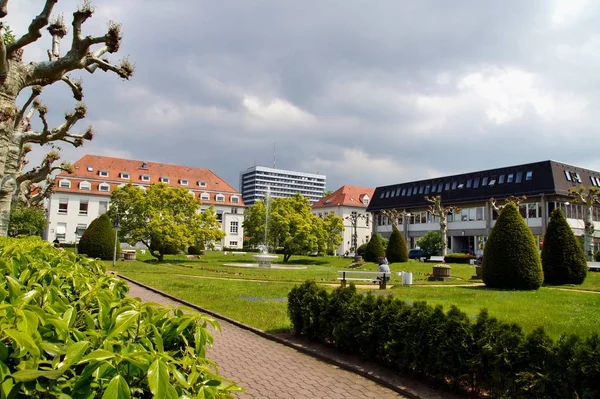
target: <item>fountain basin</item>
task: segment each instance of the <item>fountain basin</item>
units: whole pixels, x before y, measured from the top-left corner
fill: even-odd
[[[270,268],[273,261],[277,261],[278,257],[277,255],[261,254],[256,254],[258,255],[253,255],[253,260],[254,258],[257,262],[259,267],[266,268]]]

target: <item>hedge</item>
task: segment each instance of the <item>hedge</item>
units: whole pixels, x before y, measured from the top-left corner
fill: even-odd
[[[447,254],[444,258],[444,262],[447,263],[468,264],[469,264],[471,259],[475,259],[475,256],[465,253],[453,253],[451,254]]]
[[[221,398],[232,397],[229,392],[241,390],[235,384],[217,374],[215,364],[205,357],[206,345],[213,341],[207,326],[219,327],[213,320],[199,313],[148,303],[127,296],[128,286],[123,280],[105,273],[103,263],[68,251],[60,251],[40,239],[14,239],[0,238],[0,398],[108,398],[151,397],[171,399],[185,397]]]
[[[314,282],[308,281],[302,285],[294,287],[288,295],[288,311],[294,332],[315,341],[331,343],[343,351],[359,355],[364,358],[393,368],[403,373],[413,373],[439,384],[445,384],[457,391],[502,398],[559,398],[574,397],[585,398],[600,397],[600,338],[597,333],[584,340],[575,335],[564,335],[555,342],[540,328],[526,335],[519,326],[501,322],[490,316],[484,308],[474,320],[453,305],[446,313],[441,306],[431,306],[423,302],[406,303],[399,299],[357,293],[353,284],[346,288],[337,288],[330,294]]]

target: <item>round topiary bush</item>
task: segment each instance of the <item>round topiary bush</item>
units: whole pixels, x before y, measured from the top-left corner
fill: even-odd
[[[356,251],[356,254],[362,256],[364,259],[364,255],[367,247],[367,243],[364,243],[359,246]]]
[[[529,290],[538,289],[543,281],[543,272],[540,258],[533,235],[520,214],[517,207],[514,203],[508,203],[501,212],[489,236],[485,246],[482,267],[483,282],[489,287],[494,288]]]
[[[377,262],[377,259],[385,254],[385,250],[380,237],[378,234],[373,234],[370,240],[367,245],[363,259],[368,262]]]
[[[392,231],[386,250],[386,257],[390,263],[401,262],[408,262],[408,250],[406,242],[404,236],[394,224]]]
[[[569,284],[582,284],[587,275],[587,261],[579,239],[577,238],[568,224],[561,210],[556,208],[551,214],[546,233],[544,237],[544,243],[541,256],[545,283],[556,285]]]
[[[113,260],[115,240],[115,231],[107,214],[104,214],[92,221],[83,234],[78,244],[78,253],[87,255],[87,256],[104,260]],[[119,252],[119,248],[117,245],[117,256]]]

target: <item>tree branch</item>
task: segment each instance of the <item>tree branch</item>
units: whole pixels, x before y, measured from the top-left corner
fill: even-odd
[[[51,142],[60,140],[71,144],[77,147],[81,146],[85,140],[91,140],[93,137],[93,132],[90,126],[83,135],[74,135],[70,134],[70,131],[77,122],[85,117],[86,113],[86,108],[83,103],[79,103],[76,107],[73,113],[67,113],[65,116],[65,122],[56,128],[50,130],[45,119],[45,112],[40,112],[40,107],[38,107],[38,112],[44,124],[44,128],[42,132],[34,132],[29,134],[25,134],[22,139],[22,143],[36,143],[42,145]],[[45,107],[43,107],[42,111],[45,111]]]
[[[60,79],[64,82],[70,87],[73,93],[74,98],[78,101],[82,101],[83,98],[82,81],[81,79],[73,80],[71,80],[69,76],[64,76]]]
[[[133,75],[134,69],[133,65],[126,59],[122,60],[120,65],[118,66],[111,64],[106,60],[105,60],[91,56],[88,59],[86,67],[92,68],[94,65],[104,71],[110,71],[114,72],[124,79],[129,79]],[[92,74],[95,68],[92,70],[88,69]]]
[[[53,172],[59,170],[68,172],[72,171],[70,164],[66,163],[62,163],[56,166],[52,165],[59,159],[60,159],[60,155],[56,152],[52,151],[53,152],[48,153],[40,165],[21,175],[17,177],[17,182],[19,185],[24,182],[28,182],[28,184],[38,183],[43,181]]]
[[[13,43],[9,44],[7,47],[7,56],[9,57],[18,50],[38,40],[42,36],[41,29],[48,24],[52,10],[58,0],[46,0],[45,5],[41,13],[33,19],[29,26],[27,33]],[[7,1],[6,0],[4,4],[5,6]]]
[[[0,0],[0,18],[3,18],[7,16],[8,12],[7,8],[8,0]]]
[[[40,185],[32,187],[30,185],[26,186],[29,188],[26,192],[22,193],[22,197],[29,207],[40,205],[44,199],[48,197],[53,192],[55,185],[54,180],[47,178],[43,187],[40,186]]]
[[[38,86],[32,87],[32,92],[30,96],[21,109],[18,114],[14,124],[14,129],[18,129],[25,120],[27,123],[22,127],[26,128],[33,114],[33,108],[28,117],[29,118],[25,118],[25,114],[27,110],[40,94],[41,94],[42,88]]]

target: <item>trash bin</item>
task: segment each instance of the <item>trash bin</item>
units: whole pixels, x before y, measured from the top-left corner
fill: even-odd
[[[402,285],[412,285],[412,281],[413,275],[412,277],[412,272],[402,272],[401,275],[402,281]]]

